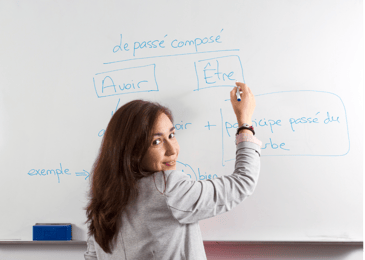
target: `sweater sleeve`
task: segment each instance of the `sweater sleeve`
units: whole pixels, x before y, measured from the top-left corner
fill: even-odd
[[[165,198],[167,203],[174,217],[182,224],[194,223],[200,220],[207,219],[231,210],[253,193],[258,181],[260,166],[260,158],[261,150],[258,144],[250,142],[241,142],[236,145],[236,156],[235,169],[233,174],[213,179],[209,179],[202,181],[193,181],[184,172],[175,171],[170,174],[167,180]]]

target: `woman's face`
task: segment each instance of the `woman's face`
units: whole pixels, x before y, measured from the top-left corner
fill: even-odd
[[[175,137],[175,128],[170,120],[166,114],[161,113],[157,119],[153,128],[153,139],[148,150],[146,154],[142,160],[142,166],[149,171],[154,172],[158,172],[164,170],[176,170],[176,161],[178,157],[180,147]]]

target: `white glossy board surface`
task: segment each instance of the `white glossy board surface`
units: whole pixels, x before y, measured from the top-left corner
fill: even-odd
[[[86,240],[85,212],[81,209],[86,205],[85,195],[88,188],[88,176],[97,153],[103,133],[114,111],[128,101],[138,99],[156,101],[172,109],[181,150],[177,167],[196,181],[232,174],[235,156],[234,133],[237,126],[228,95],[236,80],[245,81],[255,94],[257,104],[253,119],[258,138],[263,142],[259,183],[253,195],[230,212],[200,222],[204,240],[225,241],[362,241],[363,107],[363,34],[361,1],[259,1],[113,1],[107,2],[85,1],[8,1],[0,3],[0,202],[1,208],[0,239],[32,240],[32,225],[41,222],[73,222],[73,239]]]

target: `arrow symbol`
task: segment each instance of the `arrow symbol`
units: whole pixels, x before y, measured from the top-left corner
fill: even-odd
[[[84,170],[82,171],[84,172],[75,172],[76,176],[88,176],[84,179],[86,180],[89,176],[90,175],[88,171]]]

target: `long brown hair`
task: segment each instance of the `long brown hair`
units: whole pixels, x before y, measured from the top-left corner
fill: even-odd
[[[94,236],[95,240],[105,252],[111,253],[117,238],[117,234],[121,227],[121,216],[128,203],[132,203],[139,195],[137,181],[142,178],[149,176],[154,173],[146,171],[142,167],[141,162],[149,147],[152,141],[152,129],[157,118],[161,113],[165,113],[173,123],[172,113],[169,109],[157,103],[140,100],[134,100],[120,107],[112,117],[106,129],[98,155],[93,165],[90,176],[91,187],[88,196],[88,205],[83,209],[86,210],[88,229],[88,236]]]

